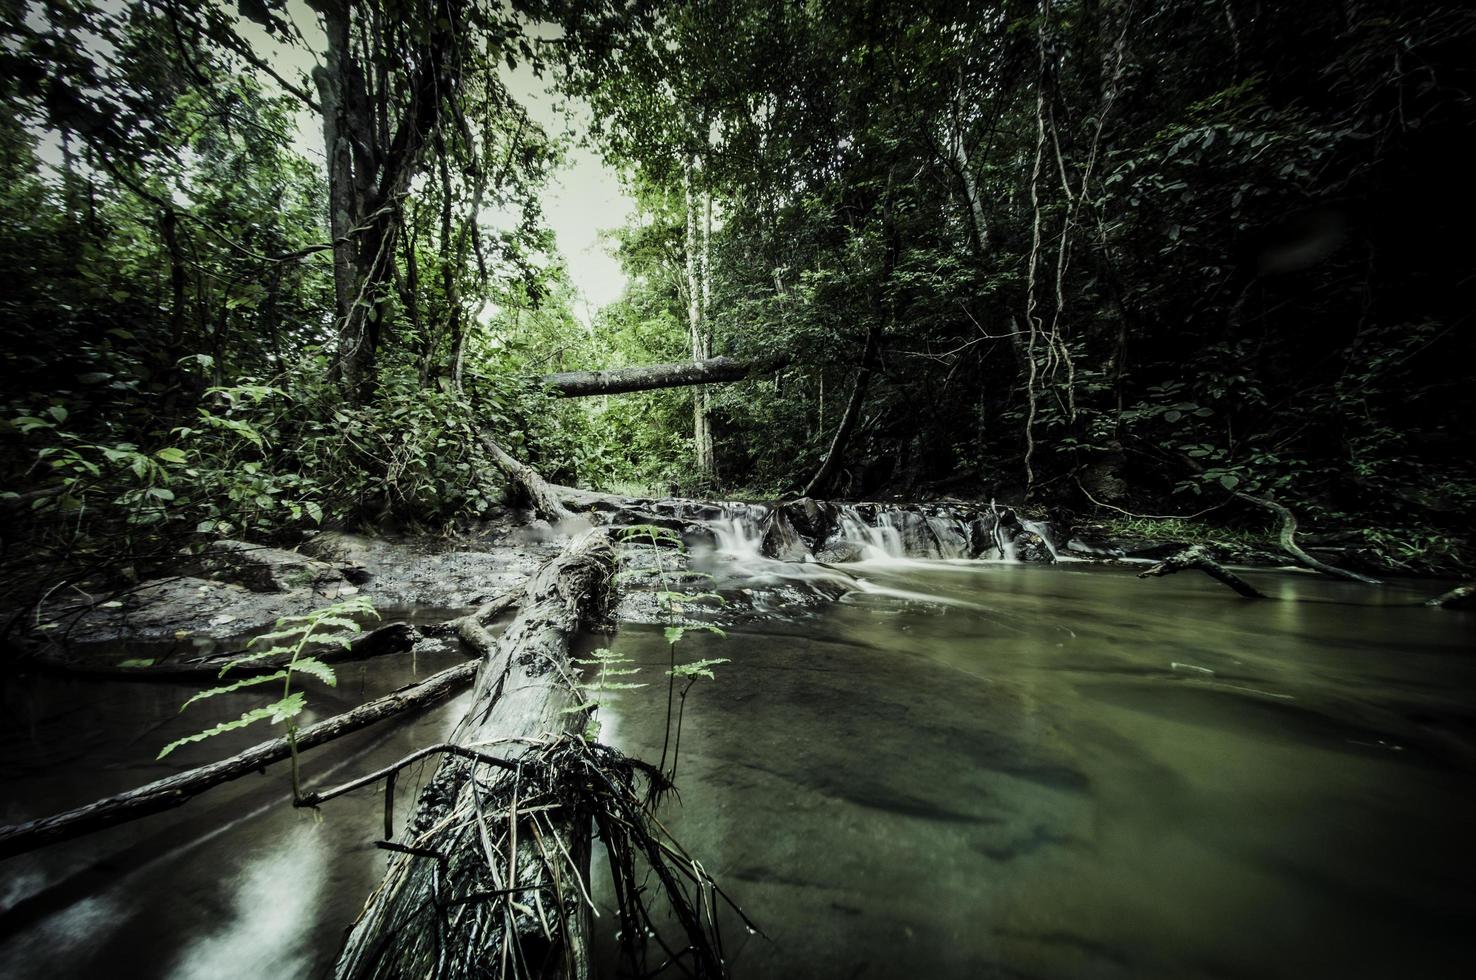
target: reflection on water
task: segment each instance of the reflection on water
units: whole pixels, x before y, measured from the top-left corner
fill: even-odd
[[[320,815],[292,809],[287,771],[280,765],[210,791],[179,809],[0,864],[0,978],[54,980],[65,977],[274,980],[328,976],[344,930],[378,882],[387,859],[371,845],[382,833],[382,802],[371,789],[324,807]],[[0,819],[7,823],[64,809],[239,750],[265,737],[266,728],[233,732],[181,750],[161,764],[152,760],[160,747],[179,736],[236,716],[255,703],[250,695],[228,695],[178,711],[190,688],[176,684],[79,681],[53,677],[27,677],[0,688],[0,775],[8,791],[0,801]],[[318,786],[387,764],[419,746],[437,741],[466,707],[463,696],[402,724],[356,733],[303,756],[308,785]],[[441,669],[461,658],[423,655],[339,666],[339,687],[314,691],[309,700],[318,716],[331,715]],[[402,821],[427,770],[413,770],[396,803]]]
[[[312,826],[297,826],[265,855],[252,861],[233,882],[221,883],[232,891],[229,911],[216,930],[187,942],[170,980],[210,980],[230,976],[261,977],[299,977],[309,974],[312,960],[306,942],[324,884],[327,856]]]
[[[1463,975],[1474,901],[1462,873],[1476,856],[1467,834],[1473,799],[1471,618],[1410,606],[1425,590],[1380,592],[1289,573],[1251,573],[1286,602],[1246,603],[1205,577],[1139,581],[1117,568],[934,565],[894,561],[845,566],[866,584],[807,620],[684,639],[685,658],[729,657],[716,682],[699,682],[688,699],[680,759],[682,801],[662,817],[762,926],[769,937],[748,937],[732,922],[729,953],[738,976],[1308,977]],[[664,728],[664,685],[609,695],[615,741],[647,759],[659,755]],[[658,678],[667,656],[659,628],[624,628],[613,646]]]
[[[1278,601],[1245,602],[1203,576],[1138,581],[1120,568],[922,562],[887,558],[846,565],[844,577],[816,564],[801,571],[853,584],[845,600],[719,636],[687,634],[682,656],[731,659],[689,695],[681,744],[681,795],[661,816],[767,932],[764,937],[729,928],[729,958],[738,977],[1463,977],[1475,900],[1471,891],[1476,662],[1470,655],[1474,617],[1412,605],[1427,589],[1373,589],[1291,573],[1250,573]],[[219,788],[181,809],[0,865],[0,977],[274,978],[327,976],[342,934],[385,867],[375,789],[326,805],[320,819],[288,806],[281,768]],[[151,763],[160,744],[245,709],[227,697],[179,716],[183,687],[24,678],[0,689],[0,819],[10,822],[84,802],[251,744],[261,733],[238,733]],[[338,781],[441,738],[461,713],[462,701],[398,726],[359,733],[305,757],[313,781]],[[666,689],[651,687],[605,694],[604,738],[652,761],[661,755]],[[423,657],[342,667],[343,684],[312,699],[325,716],[445,666]],[[667,657],[660,627],[624,627],[609,644],[658,682]],[[608,975],[613,913],[600,916]],[[754,576],[788,576],[781,563],[755,564]],[[416,797],[408,780],[398,795],[402,812]]]

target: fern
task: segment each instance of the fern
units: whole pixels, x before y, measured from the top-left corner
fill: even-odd
[[[251,710],[243,714],[236,720],[219,724],[213,727],[169,743],[162,749],[157,758],[162,759],[177,748],[186,744],[202,741],[207,738],[230,731],[243,728],[257,721],[271,717],[274,711],[271,706]]]
[[[337,686],[337,674],[330,665],[316,656],[305,655],[311,646],[348,648],[363,628],[355,617],[378,616],[371,601],[364,597],[356,596],[311,612],[278,619],[273,630],[255,637],[248,646],[248,651],[229,660],[217,675],[222,679],[231,670],[284,658],[287,662],[276,672],[253,676],[202,691],[190,697],[181,707],[181,711],[198,701],[260,685],[281,681],[282,696],[271,704],[245,712],[241,717],[172,742],[159,751],[158,759],[164,758],[177,748],[265,720],[272,724],[288,723],[287,736],[292,752],[292,775],[294,795],[300,796],[295,737],[297,727],[291,722],[306,709],[306,693],[293,690],[293,680],[300,675],[311,677],[329,686]]]
[[[710,658],[678,664],[666,673],[675,678],[691,678],[704,677],[710,679],[715,679],[715,675],[711,668],[717,665],[732,662],[727,658]]]

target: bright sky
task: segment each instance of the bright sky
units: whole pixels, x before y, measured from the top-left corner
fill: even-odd
[[[635,203],[623,190],[616,172],[605,164],[594,150],[576,145],[570,148],[563,168],[542,195],[544,214],[566,259],[572,282],[585,301],[575,312],[587,326],[594,312],[620,297],[627,279],[601,239],[600,232],[622,226]],[[549,84],[536,78],[528,67],[520,64],[515,70],[502,72],[509,91],[527,107],[531,117],[552,134],[564,133],[571,125],[582,131],[590,110],[585,104],[570,104],[561,96],[548,92]],[[560,110],[568,108],[568,117]]]
[[[575,145],[573,139],[563,166],[542,195],[543,211],[567,264],[572,284],[583,299],[573,312],[587,327],[596,311],[619,298],[625,287],[626,277],[601,240],[600,232],[623,226],[635,203],[624,191],[614,170],[606,166],[595,151]],[[502,69],[503,84],[527,107],[531,117],[553,135],[588,131],[589,106],[550,92],[551,81],[537,79],[530,68],[520,63],[514,70]],[[241,17],[236,27],[287,74],[310,69],[314,61],[305,51],[280,45],[257,26]],[[305,109],[299,116],[298,150],[319,160],[323,160],[322,121]],[[300,0],[289,5],[292,20],[314,49],[325,43],[312,10]],[[483,218],[496,225],[499,216],[489,212]]]

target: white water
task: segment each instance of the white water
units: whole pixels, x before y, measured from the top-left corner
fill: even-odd
[[[916,511],[878,508],[873,522],[867,520],[856,506],[846,505],[840,508],[836,531],[824,542],[827,549],[843,543],[855,546],[859,562],[897,562],[923,560],[951,562],[988,560],[992,552],[1002,552],[997,560],[1013,562],[1018,560],[1014,543],[1004,532],[993,535],[996,543],[974,558],[969,523],[956,517],[925,516]],[[770,510],[757,504],[724,504],[725,516],[710,523],[717,541],[717,552],[730,560],[745,563],[773,561],[763,554],[763,522]],[[1046,524],[1022,519],[1020,527],[1041,537],[1054,560],[1063,560],[1050,541]],[[910,524],[913,529],[911,551],[905,533]],[[807,551],[804,562],[815,562],[817,557]]]

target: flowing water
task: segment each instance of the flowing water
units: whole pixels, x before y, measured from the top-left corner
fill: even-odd
[[[715,634],[687,634],[677,655],[730,659],[686,697],[678,762],[681,797],[662,817],[765,932],[728,928],[728,959],[737,977],[1465,977],[1476,899],[1469,885],[1476,775],[1476,616],[1418,607],[1430,584],[1368,588],[1290,572],[1248,572],[1275,600],[1247,603],[1202,575],[1139,581],[1126,569],[1080,563],[1051,566],[888,558],[884,535],[870,560],[844,567],[852,589],[843,599]],[[380,801],[372,789],[326,805],[320,817],[290,809],[281,768],[214,790],[180,810],[0,864],[0,977],[273,978],[324,975],[343,931],[382,870]],[[147,761],[169,739],[242,711],[250,699],[177,711],[186,687],[29,678],[5,686],[0,727],[1,820],[12,821],[87,801],[251,743],[261,736],[224,737],[158,764]],[[665,733],[667,649],[659,626],[623,626],[606,644],[639,663],[650,687],[606,694],[603,738],[654,761]],[[445,733],[461,710],[455,702],[398,727],[364,732],[306,756],[308,771],[325,783],[373,768]],[[313,703],[325,715],[445,665],[407,660],[344,668],[344,684]],[[829,572],[737,551],[710,559],[732,579],[815,575]],[[609,907],[597,922],[611,975]],[[733,548],[752,538],[734,528]]]

